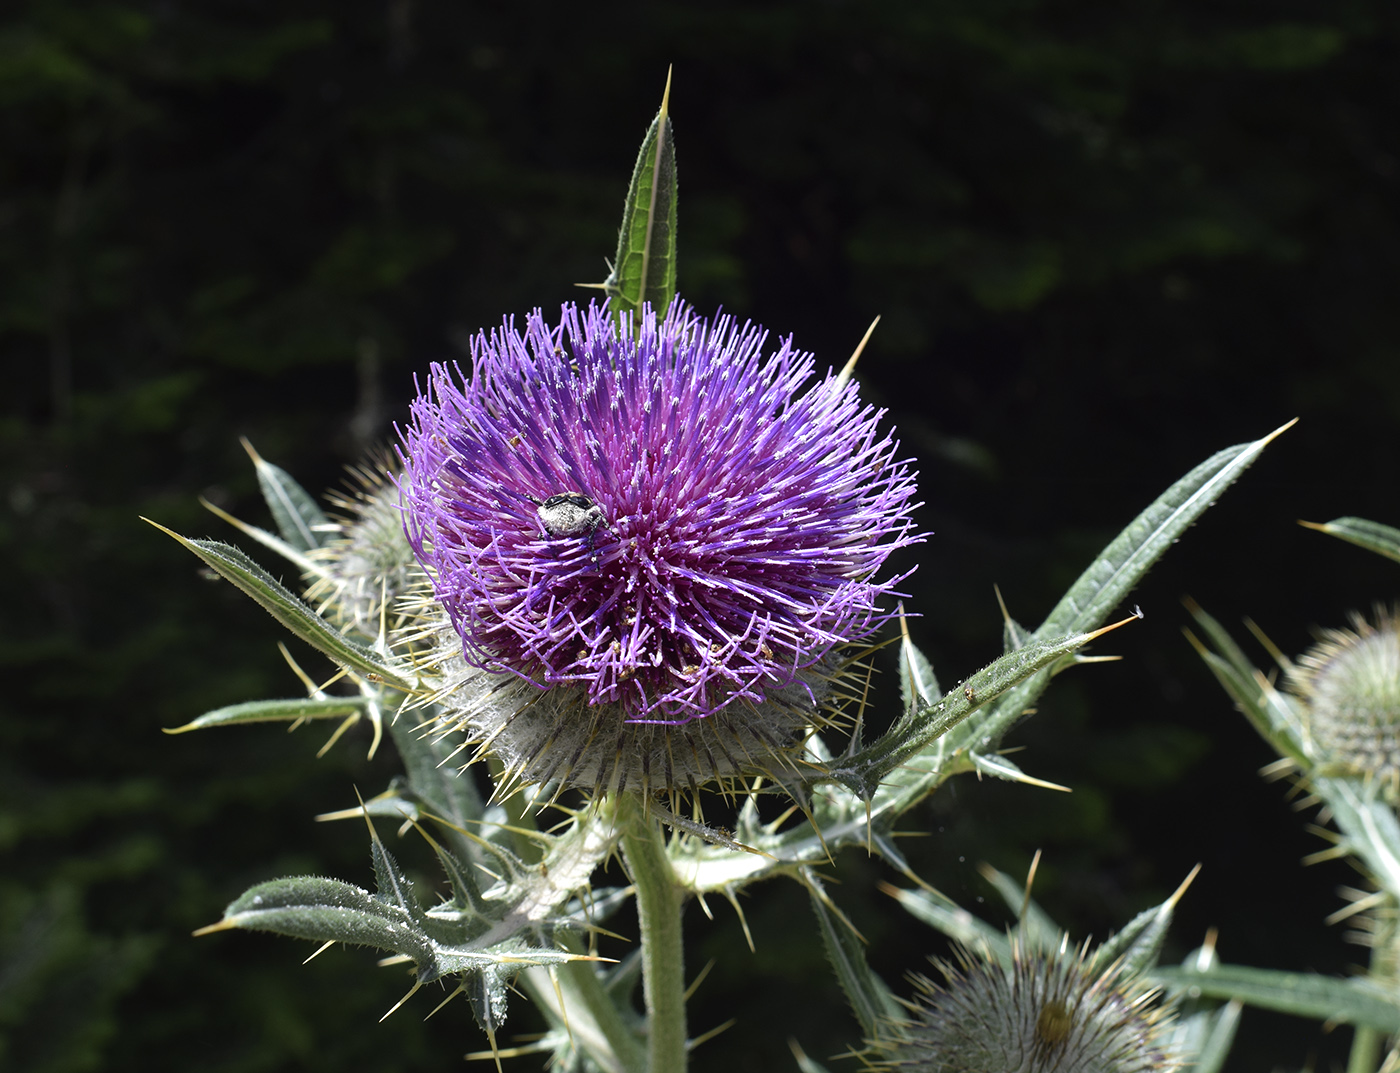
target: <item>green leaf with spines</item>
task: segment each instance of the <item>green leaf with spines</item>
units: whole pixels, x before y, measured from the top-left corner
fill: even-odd
[[[1147,976],[1149,981],[1170,991],[1243,1002],[1247,1005],[1317,1020],[1367,1026],[1388,1034],[1400,1033],[1400,1005],[1386,989],[1363,978],[1345,979],[1306,973],[1295,973],[1231,965],[1220,965],[1204,971],[1171,966],[1160,966]]]
[[[832,766],[828,776],[839,781],[864,798],[872,798],[888,779],[892,787],[903,788],[908,779],[892,778],[906,762],[967,718],[972,712],[1092,641],[1095,635],[1086,633],[1035,642],[1003,656],[959,684],[936,703],[915,710],[899,720],[885,735],[846,761]],[[921,797],[934,787],[929,786],[920,792]]]
[[[676,250],[677,186],[674,137],[669,114],[669,73],[662,105],[647,132],[638,155],[628,189],[613,269],[603,286],[615,314],[638,313],[646,302],[658,318],[664,317],[676,291]]]
[[[1302,523],[1309,527],[1339,538],[1396,561],[1400,561],[1400,530],[1384,524],[1349,516],[1335,519],[1325,524]]]
[[[246,702],[215,709],[179,727],[166,729],[167,734],[177,734],[198,729],[268,722],[295,722],[306,720],[342,718],[368,711],[368,701],[363,697],[329,697],[320,699],[306,698],[278,699]]]
[[[1096,629],[1125,598],[1150,568],[1202,513],[1254,462],[1271,441],[1291,426],[1290,422],[1261,439],[1219,451],[1178,480],[1130,523],[1079,577],[1031,637],[1038,641],[1072,632]],[[1049,666],[1012,688],[975,719],[971,719],[950,736],[953,750],[965,748],[975,740],[981,752],[995,751],[1004,735],[1044,693],[1057,667]]]
[[[1120,975],[1126,979],[1132,979],[1149,971],[1156,966],[1173,916],[1178,893],[1159,905],[1141,912],[1121,930],[1111,936],[1093,952],[1092,965],[1103,970],[1115,962],[1121,962]]]
[[[888,1023],[901,1018],[900,1009],[887,985],[869,965],[865,955],[863,940],[829,900],[820,881],[809,868],[802,871],[802,881],[808,888],[810,902],[817,921],[823,944],[838,981],[867,1039],[875,1039],[883,1034]]]
[[[309,494],[285,470],[262,459],[245,440],[244,445],[253,459],[260,489],[283,540],[299,552],[306,552],[323,546],[333,527],[314,497]]]
[[[984,950],[999,964],[1009,967],[1012,963],[1011,944],[1006,933],[995,928],[942,895],[928,890],[899,889],[891,892],[900,905],[914,917],[969,949]]]
[[[900,685],[904,711],[908,713],[937,702],[943,696],[930,661],[912,642],[906,631],[901,639],[900,656]]]
[[[430,942],[406,911],[390,905],[353,884],[321,877],[303,876],[282,878],[253,886],[226,908],[222,926],[267,931],[286,936],[324,942],[332,941],[372,947],[410,957],[432,979],[435,960]]]
[[[156,523],[151,522],[191,551],[220,575],[251,597],[294,634],[340,665],[366,676],[373,676],[392,686],[409,689],[409,682],[400,669],[372,650],[340,634],[310,607],[281,584],[238,548],[216,541],[186,538]]]

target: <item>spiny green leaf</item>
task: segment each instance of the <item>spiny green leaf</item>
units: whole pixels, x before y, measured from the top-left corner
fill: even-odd
[[[804,868],[803,881],[807,886],[823,943],[838,980],[849,1001],[866,1038],[875,1039],[883,1033],[885,1025],[900,1016],[898,1007],[888,987],[870,967],[865,955],[863,942],[850,925],[831,903],[815,874]]]
[[[301,876],[276,880],[254,886],[227,907],[222,923],[214,929],[235,928],[268,931],[292,937],[324,942],[331,941],[368,946],[410,957],[423,971],[435,963],[429,939],[418,930],[407,913],[376,898],[363,889],[341,881],[321,877]]]
[[[985,949],[998,964],[1009,967],[1012,962],[1010,941],[1007,935],[956,904],[944,896],[927,890],[891,889],[891,893],[904,909],[917,919],[971,949]]]
[[[936,703],[924,706],[902,718],[882,737],[841,765],[833,766],[830,774],[863,798],[873,797],[881,782],[908,760],[968,717],[972,712],[1092,641],[1098,634],[1084,633],[1035,642],[1003,656],[961,683]],[[921,796],[933,788],[936,783],[913,790]]]
[[[228,706],[211,711],[182,726],[165,730],[170,735],[204,728],[266,722],[293,722],[305,720],[347,717],[367,710],[367,701],[362,697],[331,697],[322,699],[302,698],[253,701]]]
[[[647,132],[638,155],[627,194],[613,270],[603,285],[616,313],[638,312],[648,302],[657,318],[664,316],[676,291],[676,246],[677,188],[674,137],[668,113],[670,80],[669,73],[662,105]]]
[[[1121,963],[1120,975],[1126,979],[1132,979],[1145,973],[1155,967],[1173,917],[1175,906],[1200,869],[1198,864],[1171,897],[1159,905],[1141,912],[1120,931],[1108,939],[1094,951],[1092,963],[1095,967],[1104,968],[1115,963]]]
[[[374,676],[392,686],[408,688],[409,684],[397,668],[370,649],[338,633],[334,628],[239,549],[221,542],[186,538],[154,522],[149,522],[190,550],[223,577],[251,597],[293,633],[339,664],[367,676]]]
[[[930,662],[911,641],[906,630],[902,637],[900,653],[900,679],[901,695],[905,711],[909,712],[936,702],[942,695],[937,679]]]
[[[297,551],[304,552],[321,547],[331,529],[330,522],[314,498],[308,493],[285,471],[261,458],[246,439],[242,443],[254,462],[260,489],[282,538]]]
[[[1222,450],[1179,479],[1125,528],[1080,576],[1032,636],[1040,640],[1079,630],[1090,630],[1102,624],[1113,609],[1123,601],[1146,572],[1201,514],[1248,468],[1270,442],[1295,422],[1290,422],[1261,439]],[[986,740],[985,749],[995,749],[1004,735],[1047,688],[1052,675],[1049,668],[1008,691],[986,715],[965,732]]]
[[[1400,530],[1387,525],[1355,517],[1342,517],[1323,524],[1301,523],[1306,526],[1350,542],[1396,561],[1400,561]]]
[[[1096,628],[1123,601],[1146,572],[1198,517],[1247,469],[1269,443],[1294,423],[1290,422],[1261,439],[1222,450],[1175,483],[1113,540],[1063,597],[1035,633],[1040,638]]]
[[[1149,981],[1173,991],[1224,999],[1236,999],[1248,1005],[1320,1020],[1367,1026],[1388,1034],[1400,1033],[1400,1004],[1387,991],[1363,978],[1344,979],[1304,973],[1292,973],[1241,966],[1222,965],[1205,971],[1169,966],[1159,967],[1148,976]]]

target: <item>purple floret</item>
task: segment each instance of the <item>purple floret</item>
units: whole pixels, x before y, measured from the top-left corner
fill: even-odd
[[[403,497],[407,534],[462,642],[465,660],[485,670],[513,672],[543,687],[582,686],[589,704],[617,703],[633,722],[685,723],[742,700],[760,701],[840,646],[865,636],[891,613],[881,602],[899,581],[873,578],[892,550],[918,540],[909,517],[916,476],[878,425],[882,412],[861,403],[854,383],[839,386],[831,373],[802,392],[815,373],[812,358],[784,342],[764,359],[765,330],[723,316],[707,321],[677,301],[660,324],[644,314],[638,335],[620,332],[605,307],[565,305],[558,327],[532,312],[523,335],[510,322],[472,340],[472,373],[435,363],[403,436]],[[579,498],[544,506],[567,492]]]

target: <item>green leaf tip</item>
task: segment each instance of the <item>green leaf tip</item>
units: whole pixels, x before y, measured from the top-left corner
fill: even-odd
[[[1396,561],[1400,561],[1400,529],[1365,519],[1347,516],[1335,519],[1326,523],[1316,523],[1299,520],[1300,525],[1341,539]]]
[[[601,286],[612,302],[612,310],[619,315],[638,312],[648,302],[657,318],[664,316],[676,291],[676,240],[677,186],[674,137],[669,112],[671,73],[669,69],[661,106],[644,138],[629,185],[612,272]]]

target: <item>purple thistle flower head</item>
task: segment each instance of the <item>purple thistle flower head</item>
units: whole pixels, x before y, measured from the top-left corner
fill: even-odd
[[[860,402],[855,385],[828,375],[814,383],[814,361],[785,342],[765,358],[766,332],[728,317],[707,320],[675,301],[662,322],[644,312],[638,331],[620,328],[604,306],[565,306],[557,327],[533,312],[522,334],[510,322],[473,340],[471,372],[435,364],[403,437],[403,506],[408,537],[461,641],[464,662],[483,671],[512,674],[541,688],[579,690],[587,708],[606,707],[622,722],[681,725],[787,692],[839,648],[864,636],[891,613],[881,601],[898,581],[875,578],[891,550],[917,540],[910,517],[915,475],[878,424],[882,413]]]

